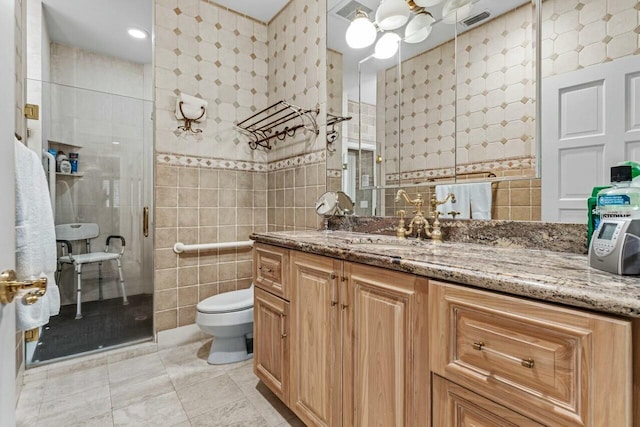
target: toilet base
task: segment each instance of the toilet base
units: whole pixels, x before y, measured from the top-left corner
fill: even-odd
[[[227,338],[221,337],[215,337],[213,341],[207,363],[214,365],[219,365],[233,363],[243,361],[253,357],[253,353],[247,353],[247,340],[245,336]]]

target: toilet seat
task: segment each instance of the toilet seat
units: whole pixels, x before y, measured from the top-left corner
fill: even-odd
[[[253,307],[253,287],[235,291],[227,292],[209,297],[197,304],[197,311],[201,313],[212,314],[230,313],[249,309]]]

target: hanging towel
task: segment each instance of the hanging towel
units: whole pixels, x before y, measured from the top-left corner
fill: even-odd
[[[437,209],[441,212],[440,218],[451,219],[454,217],[449,213],[456,210],[459,214],[455,216],[456,219],[469,219],[470,215],[469,194],[467,186],[462,184],[454,184],[452,185],[440,185],[436,186],[436,196],[438,200],[444,200],[450,192],[456,196],[456,202],[452,203],[450,200],[443,204],[439,205]]]
[[[473,219],[487,220],[491,219],[492,203],[492,188],[490,182],[486,182],[480,183],[469,184],[469,189],[471,209],[471,215]]]
[[[16,300],[17,322],[17,327],[22,330],[28,330],[47,324],[50,316],[59,314],[60,304],[60,296],[54,275],[57,264],[57,252],[53,217],[47,181],[38,155],[16,140],[15,145],[16,193],[16,271],[18,280],[36,279],[44,276],[48,279],[46,295],[31,305],[26,305],[20,300]]]
[[[206,110],[209,102],[191,95],[184,94],[180,94],[177,98],[176,103],[176,118],[180,120],[185,118],[193,120],[197,119],[202,113],[202,107],[204,107],[205,111],[204,115],[197,122],[202,122],[206,120]],[[183,116],[180,110],[180,102],[183,102],[182,111],[186,117]]]

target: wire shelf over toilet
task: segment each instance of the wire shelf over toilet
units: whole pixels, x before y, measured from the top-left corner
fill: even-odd
[[[305,109],[281,100],[260,111],[248,118],[236,124],[237,128],[250,137],[249,145],[251,149],[256,149],[260,147],[267,149],[272,149],[271,141],[284,140],[287,136],[294,137],[298,129],[302,128],[317,135],[319,134],[318,124],[316,118],[319,113],[319,108],[313,109]]]

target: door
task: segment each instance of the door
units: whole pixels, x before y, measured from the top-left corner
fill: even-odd
[[[339,310],[337,286],[341,263],[331,258],[291,251],[292,286],[291,309],[291,350],[290,359],[292,367],[290,408],[309,426],[340,426],[341,393],[340,382],[341,375]]]
[[[11,269],[15,268],[15,231],[14,154],[13,135],[15,127],[15,95],[13,90],[15,86],[14,55],[15,48],[14,43],[14,0],[0,0],[0,51],[9,52],[0,63],[0,87],[7,88],[0,99],[0,184],[0,231],[0,270]],[[0,305],[0,427],[15,426],[16,389],[15,336],[15,302],[7,305]]]
[[[255,288],[254,293],[254,363],[255,373],[283,402],[288,403],[289,391],[289,343],[288,328],[289,303],[259,288]]]
[[[624,160],[640,161],[640,56],[631,56],[603,64],[543,79],[542,91],[542,221],[553,221],[587,223],[587,198],[591,196],[592,187],[610,184],[610,167]]]
[[[394,426],[399,427],[413,425],[414,379],[416,375],[413,369],[415,310],[415,276],[361,265],[345,263],[345,275],[350,282],[341,289],[349,298],[342,297],[341,309],[346,312],[343,352],[344,425],[361,427],[376,426]]]

